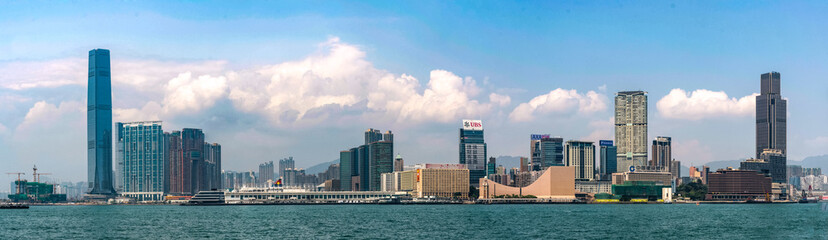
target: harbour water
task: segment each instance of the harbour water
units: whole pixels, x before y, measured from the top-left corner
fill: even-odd
[[[196,239],[212,238],[225,239],[328,239],[361,238],[464,239],[624,239],[814,239],[828,239],[828,211],[820,204],[640,204],[579,204],[575,205],[306,205],[158,206],[125,205],[98,206],[33,206],[27,210],[0,210],[0,239],[40,238],[45,239],[169,239],[173,238]]]

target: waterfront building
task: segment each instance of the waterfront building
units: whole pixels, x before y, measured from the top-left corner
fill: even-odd
[[[358,171],[356,164],[351,157],[353,155],[349,149],[345,151],[340,151],[340,178],[341,184],[340,186],[342,191],[352,191],[352,177],[355,176]]]
[[[617,147],[617,158],[618,172],[630,171],[630,166],[645,166],[647,162],[648,114],[647,93],[643,91],[624,91],[616,93],[615,102],[615,143]]]
[[[717,172],[709,174],[707,182],[708,188],[708,193],[705,200],[744,201],[750,199],[767,199],[772,192],[772,182],[771,177],[768,177],[763,174],[750,170],[719,169]]]
[[[467,198],[469,191],[469,170],[464,167],[460,168],[449,169],[445,168],[425,168],[416,170],[417,172],[416,187],[412,195],[419,198],[428,197],[457,198]]]
[[[387,173],[383,173],[381,176],[381,180],[382,184],[381,187],[381,191],[391,192],[394,191],[400,191],[400,180],[401,172],[400,172],[394,171],[396,172]]]
[[[277,180],[274,175],[274,165],[273,161],[263,163],[259,164],[259,173],[258,171],[259,179],[259,183],[262,184],[266,184],[269,182],[274,182]]]
[[[459,164],[465,164],[470,173],[470,185],[475,186],[479,183],[478,179],[486,177],[487,146],[484,139],[484,132],[482,122],[481,120],[463,120],[462,128],[459,131]]]
[[[645,199],[648,201],[655,201],[663,196],[663,192],[665,188],[671,189],[672,185],[654,181],[627,181],[620,184],[612,184],[612,194],[620,197],[620,201],[629,201],[633,199]]]
[[[672,158],[671,151],[671,137],[658,136],[652,143],[652,160],[650,165],[655,167],[664,169],[665,171],[672,172],[671,167],[671,162]]]
[[[532,134],[530,137],[531,170],[541,170],[551,166],[564,166],[563,149],[563,139],[559,137],[551,137],[547,134]]]
[[[612,185],[611,181],[587,181],[575,180],[575,190],[579,192],[586,193],[594,194],[603,193],[612,194]]]
[[[566,166],[571,166],[575,167],[575,180],[594,180],[595,178],[594,170],[595,162],[595,148],[593,142],[583,141],[577,141],[571,140],[566,142]]]
[[[11,188],[15,192],[8,194],[8,200],[15,202],[24,202],[47,203],[67,202],[67,195],[55,192],[56,187],[52,184],[37,182],[30,182],[26,180],[17,180],[11,183]]]
[[[183,160],[183,153],[181,139],[181,131],[164,132],[164,143],[166,151],[165,154],[165,193],[175,193],[180,195],[183,191],[183,185],[182,177],[184,176],[183,171],[190,169]]]
[[[614,173],[612,176],[612,184],[619,185],[629,181],[644,182],[654,182],[661,185],[665,185],[669,186],[672,185],[672,176],[669,172],[655,171],[639,171],[637,170],[633,172],[628,172]]]
[[[186,194],[195,195],[200,189],[198,184],[202,182],[203,174],[203,162],[204,160],[203,155],[205,139],[205,136],[201,129],[187,128],[182,129],[182,141],[183,161],[187,162],[190,168],[190,171],[185,172],[187,180],[183,182],[183,192]]]
[[[260,203],[286,201],[293,202],[301,201],[322,202],[338,203],[342,201],[357,202],[375,202],[378,200],[391,200],[406,197],[407,193],[395,192],[367,191],[304,191],[298,190],[285,191],[242,191],[224,192],[224,196],[225,202],[229,204],[252,203]]]
[[[599,172],[601,180],[610,180],[613,173],[618,172],[617,165],[617,148],[613,144],[612,140],[599,140],[600,150],[599,156],[600,162],[600,168]]]
[[[388,173],[393,172],[393,142],[387,141],[379,141],[377,142],[373,142],[368,145],[369,153],[368,157],[369,157],[368,169],[367,176],[368,174],[367,191],[379,191],[381,186],[381,175],[384,173]]]
[[[760,95],[756,96],[756,158],[760,158],[765,149],[775,149],[780,151],[782,155],[786,155],[786,127],[787,117],[786,113],[787,105],[787,100],[781,97],[781,75],[777,72],[770,72],[761,75],[761,80]]]
[[[292,156],[290,157],[284,158],[279,160],[279,174],[276,178],[280,178],[284,176],[284,170],[286,169],[290,169],[295,168],[295,161],[294,161]]]
[[[114,195],[116,192],[113,186],[112,147],[112,120],[110,54],[109,50],[102,49],[89,50],[88,81],[87,118],[87,155],[88,159],[87,178],[88,184],[87,193],[94,197],[102,196],[106,197]]]
[[[222,188],[221,183],[221,146],[217,143],[205,143],[203,150],[204,159],[202,167],[203,167],[203,173],[202,180],[199,184],[199,191],[213,190]]]
[[[556,199],[562,201],[570,201],[575,200],[575,168],[570,166],[552,166],[541,172],[542,174],[531,184],[525,187],[513,187],[500,184],[485,178],[479,179],[479,192],[480,199],[491,199],[497,196],[510,195],[532,195],[538,198],[549,199]]]
[[[402,156],[398,154],[395,158],[394,161],[394,171],[403,171],[404,165],[404,161]],[[391,138],[393,138],[392,136]]]
[[[158,197],[156,198],[146,199],[142,197],[139,201],[152,200],[160,201],[165,190],[166,156],[167,151],[165,143],[165,139],[161,121],[147,121],[141,122],[116,123],[117,129],[117,158],[118,174],[121,178],[119,181],[122,194],[131,194],[142,193],[136,195]]]

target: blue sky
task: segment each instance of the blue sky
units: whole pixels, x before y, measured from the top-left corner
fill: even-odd
[[[2,168],[21,172],[36,163],[62,180],[82,180],[85,173],[85,77],[86,51],[95,48],[110,48],[113,58],[113,100],[116,121],[164,120],[166,130],[194,127],[205,128],[209,140],[224,145],[224,166],[229,170],[253,170],[257,163],[294,155],[300,168],[337,158],[339,150],[359,145],[362,131],[370,127],[396,131],[396,149],[409,163],[456,162],[456,132],[462,118],[483,119],[491,155],[527,155],[529,133],[543,133],[584,140],[612,139],[612,96],[621,90],[644,90],[649,93],[650,139],[663,135],[674,137],[675,159],[694,164],[753,156],[754,135],[752,94],[758,92],[760,73],[781,71],[783,97],[789,98],[788,149],[790,160],[828,153],[828,129],[822,124],[828,116],[825,106],[828,101],[828,17],[825,2],[739,1],[717,2],[656,1],[572,2],[481,1],[271,2],[111,2],[69,1],[65,2],[0,2],[0,151]]]

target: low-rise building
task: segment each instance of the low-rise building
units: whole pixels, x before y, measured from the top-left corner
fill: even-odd
[[[755,171],[747,170],[720,169],[717,172],[708,174],[708,193],[705,200],[741,201],[755,199],[769,199],[772,192],[771,178]]]
[[[627,181],[650,182],[655,182],[662,185],[672,186],[672,174],[669,172],[662,172],[658,171],[648,172],[642,172],[636,171],[632,172],[614,173],[612,177],[612,184],[620,185]]]
[[[601,193],[612,193],[612,181],[583,181],[575,180],[575,190],[579,192],[594,194]]]

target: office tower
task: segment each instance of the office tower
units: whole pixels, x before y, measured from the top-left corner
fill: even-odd
[[[594,170],[595,162],[595,150],[593,142],[571,140],[566,142],[566,166],[575,166],[575,180],[594,180],[595,178]]]
[[[204,143],[203,154],[204,158],[202,166],[203,170],[202,171],[201,182],[199,182],[199,190],[217,190],[222,188],[220,179],[221,157],[221,146],[216,143]]]
[[[160,121],[142,122],[116,123],[117,129],[117,148],[119,152],[117,161],[121,178],[120,183],[122,183],[122,191],[127,193],[142,192],[164,192],[165,172],[166,171],[165,160],[166,149],[162,124]]]
[[[618,92],[615,98],[615,143],[617,147],[617,163],[619,168],[619,172],[625,171],[629,171],[630,166],[642,166],[647,165],[647,150],[648,126],[647,93],[643,91],[625,91],[623,92]]]
[[[184,154],[182,147],[182,138],[181,131],[172,131],[171,133],[165,134],[167,137],[167,155],[169,185],[168,192],[177,195],[183,195],[190,194],[192,191],[186,186],[190,186],[191,166],[192,166],[190,161],[185,161]]]
[[[88,166],[87,171],[88,187],[86,192],[91,195],[99,195],[107,196],[115,194],[112,175],[113,170],[112,163],[112,119],[110,58],[110,54],[109,50],[103,49],[94,49],[89,52],[88,79],[87,134],[87,138],[88,142],[87,147]]]
[[[760,155],[761,159],[768,164],[770,175],[774,183],[787,183],[787,176],[786,172],[787,168],[786,163],[786,156],[781,150],[777,149],[765,149]]]
[[[284,174],[285,169],[290,169],[295,168],[295,162],[292,157],[290,157],[282,159],[279,160],[279,174],[278,178],[283,178],[285,173]]]
[[[489,159],[487,163],[487,170],[486,175],[496,174],[496,166],[497,168],[496,162],[496,158],[494,157],[489,157]]]
[[[369,152],[368,182],[368,191],[379,191],[381,187],[381,175],[384,173],[388,173],[393,172],[393,143],[386,141],[380,141],[374,142],[368,145]]]
[[[404,163],[404,161],[401,155],[398,154],[395,158],[394,161],[394,171],[403,171]]]
[[[551,137],[547,134],[533,134],[530,139],[531,167],[532,170],[542,170],[551,166],[564,166],[563,155],[563,139],[558,137]]]
[[[370,166],[369,149],[369,145],[362,145],[356,148],[355,157],[354,157],[358,163],[358,180],[357,182],[359,186],[357,189],[360,191],[368,191],[370,187],[370,183],[369,176],[370,178],[369,170]]]
[[[342,191],[351,191],[352,181],[352,177],[356,171],[356,167],[351,157],[352,155],[351,151],[340,151],[340,181],[341,186],[340,187]]]
[[[613,141],[609,140],[599,140],[600,151],[599,156],[600,162],[600,169],[599,173],[602,180],[610,180],[613,173],[619,172],[617,165],[617,148],[613,145]]]
[[[670,171],[674,179],[678,179],[682,177],[681,176],[680,172],[681,166],[680,161],[672,160],[670,164]]]
[[[761,74],[761,94],[756,97],[756,158],[762,158],[760,156],[765,149],[776,149],[782,152],[780,153],[786,156],[786,122],[787,118],[786,113],[787,105],[787,101],[781,97],[780,80],[780,73],[776,72]]]
[[[658,136],[652,143],[652,161],[650,165],[662,171],[666,171],[671,172],[671,162],[672,158],[671,153],[671,137]]]
[[[387,132],[383,134],[383,141],[392,142],[393,142],[393,133],[390,131],[385,131]]]
[[[259,176],[260,178],[259,183],[261,184],[265,184],[269,182],[267,181],[271,181],[275,182],[276,180],[274,176],[274,166],[273,161],[263,163],[259,164]]]
[[[479,179],[486,176],[486,172],[487,148],[484,139],[484,132],[481,120],[463,120],[463,125],[459,132],[459,164],[465,164],[469,170],[470,178],[470,185],[477,187],[479,184]]]
[[[201,129],[185,128],[181,131],[182,145],[182,149],[183,155],[182,160],[191,168],[183,174],[187,175],[182,177],[184,178],[183,188],[183,193],[194,194],[201,190],[199,185],[202,181],[203,173],[203,152],[205,140],[205,136]]]
[[[383,139],[383,135],[380,130],[369,128],[369,129],[365,131],[365,145],[369,144],[373,142],[382,141]],[[390,130],[389,133],[390,135]]]

